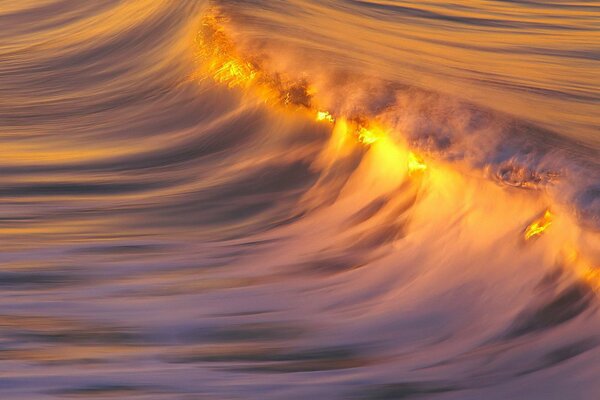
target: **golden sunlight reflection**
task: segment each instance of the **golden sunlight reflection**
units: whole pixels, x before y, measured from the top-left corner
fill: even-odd
[[[427,165],[426,165],[421,157],[412,152],[409,152],[408,157],[408,163],[407,161],[408,166],[409,176],[425,171],[427,169]]]
[[[328,112],[326,111],[318,111],[316,116],[316,120],[319,121],[326,121],[332,123],[336,122],[335,121],[334,117]]]
[[[599,292],[600,290],[600,268],[594,267],[588,265],[578,268],[577,272],[580,278],[590,286],[594,291]]]
[[[524,234],[524,238],[527,240],[537,237],[544,233],[547,229],[552,223],[554,218],[553,214],[548,210],[546,210],[543,215],[539,218],[533,221],[525,230]]]
[[[594,266],[590,260],[582,255],[571,243],[563,248],[563,254],[564,260],[570,267],[574,271],[577,278],[584,282],[596,292],[600,292],[600,266]]]

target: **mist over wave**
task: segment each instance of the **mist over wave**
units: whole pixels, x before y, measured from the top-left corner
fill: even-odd
[[[0,4],[0,336],[0,395],[13,399],[82,397],[160,399],[170,398],[343,399],[596,399],[599,388],[600,184],[598,128],[598,5],[590,3],[293,0],[287,1],[132,1],[10,0]]]

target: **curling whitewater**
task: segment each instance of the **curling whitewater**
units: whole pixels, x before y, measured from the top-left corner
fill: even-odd
[[[86,397],[112,398],[353,399],[595,399],[599,391],[598,249],[595,140],[590,130],[597,116],[589,112],[598,93],[589,77],[594,57],[586,52],[586,22],[596,15],[594,6],[516,4],[533,12],[522,21],[503,4],[471,2],[460,5],[345,1],[232,1],[210,4],[195,1],[69,2],[48,0],[40,3],[9,1],[0,5],[0,251],[1,397],[16,399]],[[492,64],[483,54],[507,54],[500,39],[478,57],[460,52],[448,65],[423,56],[399,57],[411,43],[434,43],[433,32],[446,32],[445,45],[468,33],[467,26],[485,37],[534,35],[559,37],[570,46],[555,48],[536,37],[529,49],[515,39],[512,52],[539,67],[549,56],[558,71],[582,59],[577,82],[558,81],[546,88],[548,72],[515,77],[495,65],[495,82],[468,79]],[[525,99],[513,107],[511,91],[523,81],[534,90],[519,92]],[[561,109],[550,124],[542,123],[551,103]],[[486,97],[480,102],[471,95],[476,81]],[[391,39],[411,34],[396,51]],[[481,51],[481,43],[470,43],[465,52]],[[467,59],[476,72],[456,68]],[[451,63],[456,79],[444,79]],[[418,67],[407,80],[406,64]],[[542,88],[548,99],[535,103]]]

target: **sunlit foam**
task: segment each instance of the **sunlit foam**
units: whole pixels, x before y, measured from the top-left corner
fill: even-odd
[[[250,63],[245,63],[234,60],[229,60],[216,69],[214,76],[215,80],[221,83],[225,83],[231,87],[240,86],[250,83],[256,76],[256,72]]]
[[[358,131],[358,135],[357,137],[358,141],[364,144],[369,145],[373,144],[374,143],[378,140],[380,139],[380,135],[379,135],[374,131],[370,129],[368,129],[364,127],[360,127]]]
[[[332,123],[336,122],[335,121],[334,117],[328,112],[326,111],[317,111],[316,118],[317,121],[326,121]]]

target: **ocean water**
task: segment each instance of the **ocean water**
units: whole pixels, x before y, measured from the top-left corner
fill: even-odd
[[[600,4],[596,1],[216,0],[0,0],[0,399],[97,399],[521,399],[592,400],[600,398],[600,72]]]

